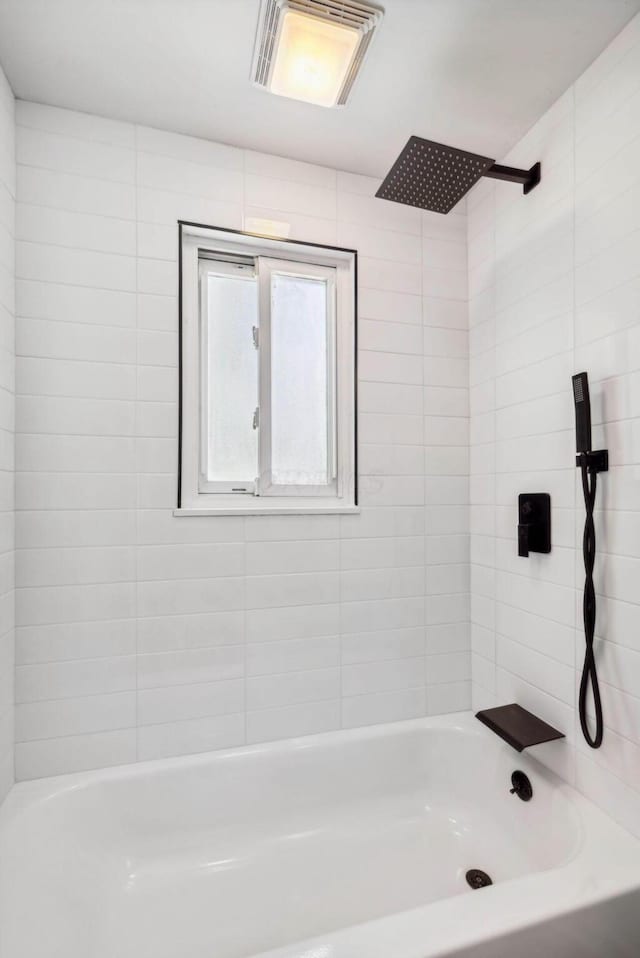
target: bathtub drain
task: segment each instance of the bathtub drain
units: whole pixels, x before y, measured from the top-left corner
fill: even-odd
[[[486,872],[478,869],[472,869],[466,872],[466,880],[472,889],[477,889],[491,885],[492,885],[492,880]]]

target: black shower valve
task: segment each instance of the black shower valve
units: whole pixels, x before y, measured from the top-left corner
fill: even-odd
[[[518,556],[527,558],[531,552],[546,553],[551,552],[551,520],[550,497],[547,493],[531,494],[519,494],[518,504],[519,508],[518,535]]]

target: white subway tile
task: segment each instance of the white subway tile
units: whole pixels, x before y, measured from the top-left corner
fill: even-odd
[[[136,191],[137,214],[139,222],[169,225],[177,229],[177,221],[181,220],[214,225],[220,228],[241,229],[243,224],[242,215],[242,206],[237,198],[227,201],[223,198],[217,199],[210,196],[201,196],[186,192],[180,192],[177,186],[174,190],[154,189],[139,187]]]
[[[320,605],[308,605],[255,610],[246,610],[246,634],[248,642],[268,642],[286,639],[333,635],[340,632],[340,607],[336,602]]]
[[[138,760],[142,761],[196,753],[242,745],[245,741],[245,726],[244,713],[230,715],[212,716],[173,723],[144,726],[139,727],[137,733],[137,748]]]
[[[337,172],[330,168],[297,161],[274,155],[249,150],[245,152],[245,173],[297,182],[326,189],[335,189],[337,184]]]
[[[422,281],[419,266],[411,264],[395,263],[384,259],[361,256],[359,260],[359,286],[386,291],[393,291],[408,294],[420,294]]]
[[[138,586],[138,615],[143,616],[152,616],[193,613],[202,613],[243,609],[245,602],[245,591],[242,577],[219,577],[217,578],[199,578],[163,581],[141,581]]]
[[[245,177],[245,191],[244,202],[251,206],[267,207],[286,212],[300,213],[320,217],[332,216],[336,206],[336,194],[334,189],[283,179],[249,173]]]
[[[139,581],[156,580],[189,579],[208,577],[241,575],[244,570],[244,543],[208,543],[139,546],[137,553],[137,577]]]
[[[137,185],[141,188],[160,190],[166,190],[219,200],[223,200],[228,203],[240,202],[242,197],[242,176],[238,170],[205,164],[149,152],[139,151],[137,155]]]
[[[65,211],[22,203],[17,203],[15,234],[17,240],[93,251],[135,256],[136,252],[136,236],[135,223],[130,220]]]
[[[317,702],[292,705],[286,707],[247,712],[247,740],[249,744],[284,738],[301,736],[334,730],[340,727],[340,709],[338,700]]]
[[[15,697],[17,703],[36,702],[135,690],[136,686],[136,661],[135,656],[106,657],[18,666],[16,670],[16,688]]]
[[[135,283],[136,263],[134,258],[129,256],[49,246],[40,243],[16,241],[16,278],[47,283],[60,283],[78,286],[135,292]]]
[[[471,706],[471,683],[467,681],[444,683],[429,686],[427,693],[427,715],[437,715],[468,710]],[[483,703],[483,705],[474,706],[475,710],[489,705]]]
[[[24,100],[16,100],[15,111],[16,125],[104,144],[134,149],[134,127],[130,124],[92,115],[87,113],[58,108]]]
[[[246,546],[246,575],[325,571],[337,570],[339,566],[339,544],[337,540],[327,540],[308,541],[252,542]]]
[[[220,169],[241,170],[243,163],[243,150],[206,140],[145,126],[137,125],[135,129],[136,146],[139,151],[202,164]]]
[[[221,715],[241,713],[244,709],[244,680],[236,679],[226,681],[204,682],[176,686],[139,689],[137,697],[137,721],[140,726],[158,725],[204,718]]]
[[[348,728],[417,718],[422,717],[426,714],[426,695],[424,687],[411,688],[345,697],[342,704],[342,723],[344,728]]]
[[[247,643],[247,675],[263,675],[324,669],[329,669],[340,664],[340,641],[338,636],[321,636],[315,637],[275,641]]]
[[[105,657],[120,660],[125,657],[134,657],[136,652],[136,621],[132,618],[123,620],[69,623],[53,625],[23,626],[16,631],[16,662],[17,666],[62,661],[70,661]]]
[[[135,221],[136,202],[134,183],[113,182],[97,179],[91,169],[85,176],[54,170],[39,169],[28,166],[17,166],[17,189],[21,202],[29,204],[82,214],[89,214]]]
[[[332,603],[339,600],[339,578],[336,572],[322,572],[320,573],[307,573],[272,575],[248,576],[246,582],[246,600],[248,609],[258,609],[294,605],[310,605],[320,603]]]
[[[180,615],[141,618],[137,620],[137,649],[140,654],[207,648],[229,645],[240,645],[244,640],[244,620],[243,613],[239,611],[199,613],[188,613]]]
[[[375,189],[372,183],[369,192],[350,192],[346,191],[338,193],[337,216],[339,222],[354,223],[384,229],[410,233],[420,237],[421,231],[421,214],[419,210],[411,207],[386,201],[381,201],[375,198]]]
[[[335,700],[340,694],[340,670],[336,668],[314,671],[308,671],[255,676],[246,679],[247,710],[278,708],[305,703],[314,703],[326,700]]]
[[[358,343],[359,349],[380,351],[384,353],[406,353],[412,355],[420,354],[423,342],[423,334],[420,326],[406,324],[361,320],[359,324],[359,336]]]
[[[64,737],[17,744],[15,752],[16,776],[17,780],[24,780],[119,765],[136,761],[136,730],[120,730]]]
[[[424,628],[418,627],[402,629],[392,629],[381,632],[364,632],[352,634],[344,634],[341,638],[341,655],[343,665],[380,661],[398,660],[405,658],[416,658],[424,654],[425,644]]]
[[[387,290],[373,289],[364,286],[359,292],[358,303],[358,312],[361,319],[375,320],[393,323],[401,323],[415,325],[420,325],[422,321],[422,299],[419,295]]]
[[[59,738],[71,735],[82,735],[121,729],[132,729],[136,724],[136,695],[134,691],[102,695],[90,695],[77,698],[69,697],[62,700],[35,702],[17,705],[15,714],[16,728],[16,743]]]
[[[100,180],[133,183],[135,175],[135,153],[129,148],[90,141],[59,133],[50,133],[43,130],[24,127],[18,127],[16,139],[16,161],[20,164],[84,176],[94,177]]]

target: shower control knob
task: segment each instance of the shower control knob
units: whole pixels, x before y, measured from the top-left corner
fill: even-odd
[[[518,556],[523,557],[528,557],[530,552],[547,553],[551,552],[551,531],[550,526],[551,514],[550,497],[547,493],[530,494],[520,494],[518,501]]]

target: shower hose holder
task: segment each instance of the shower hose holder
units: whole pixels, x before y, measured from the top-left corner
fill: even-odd
[[[598,450],[594,451],[582,452],[576,455],[576,466],[582,468],[585,464],[588,472],[593,475],[599,473],[608,471],[609,467],[609,461],[608,450]]]

